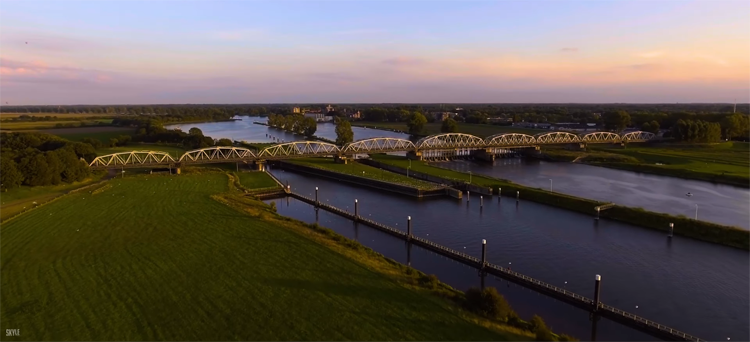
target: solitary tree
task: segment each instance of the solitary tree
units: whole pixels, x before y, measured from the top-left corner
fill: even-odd
[[[350,122],[341,118],[336,125],[336,136],[337,134],[336,143],[337,145],[342,146],[353,141],[354,136],[352,128]]]
[[[631,121],[631,117],[627,112],[620,110],[620,111],[605,116],[605,127],[610,130],[614,130],[618,132],[622,131],[629,125]]]
[[[441,132],[444,133],[453,133],[457,132],[458,127],[457,123],[454,119],[450,118],[448,118],[442,121]]]
[[[407,123],[409,133],[414,135],[419,134],[423,131],[424,126],[427,122],[426,117],[422,114],[418,112],[414,112],[410,117]]]
[[[303,133],[306,137],[311,138],[315,133],[317,129],[317,123],[315,119],[310,117],[307,117],[303,120],[302,125],[303,129]]]

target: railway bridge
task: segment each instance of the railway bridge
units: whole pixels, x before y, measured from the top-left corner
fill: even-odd
[[[625,144],[631,142],[647,142],[656,138],[653,133],[638,131],[620,135],[608,132],[596,132],[583,135],[557,131],[530,135],[518,133],[501,133],[484,138],[462,133],[446,133],[431,135],[414,142],[406,139],[381,137],[357,140],[342,146],[320,141],[299,141],[276,144],[256,152],[240,147],[216,146],[188,151],[176,159],[168,153],[159,151],[133,151],[116,153],[97,157],[88,165],[93,169],[158,168],[172,168],[178,171],[181,166],[217,163],[252,163],[262,170],[266,161],[310,157],[332,157],[344,159],[359,154],[406,152],[410,158],[421,160],[425,158],[441,158],[474,155],[487,160],[493,160],[495,156],[513,149],[538,149],[542,145],[565,144],[583,147],[587,144]]]

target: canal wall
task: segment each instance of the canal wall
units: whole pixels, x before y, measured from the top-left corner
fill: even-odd
[[[425,190],[398,184],[361,177],[313,167],[302,165],[281,161],[276,161],[272,163],[281,169],[285,170],[310,174],[339,181],[343,181],[358,185],[362,185],[380,190],[387,191],[420,198],[427,197],[443,196],[447,194],[444,187],[431,190]]]
[[[728,226],[692,219],[682,216],[676,216],[623,206],[616,205],[599,213],[600,217],[614,220],[646,228],[662,231],[669,234],[670,228],[670,222],[674,224],[673,234],[703,241],[746,250],[750,250],[750,231]],[[504,180],[481,175],[483,179],[497,182],[491,185],[492,193],[508,197],[516,197],[518,191],[518,199],[531,201],[591,215],[596,218],[597,212],[594,208],[607,203],[520,185]],[[453,186],[459,189],[466,190],[480,194],[486,194],[489,188],[482,188],[466,184],[458,181],[437,176],[409,170],[408,175],[416,178]],[[408,171],[403,168],[374,160],[360,160],[365,164],[405,175]]]
[[[699,338],[658,323],[580,295],[511,270],[491,263],[422,238],[411,235],[411,225],[409,221],[407,232],[385,225],[358,215],[357,208],[354,213],[323,203],[316,202],[316,200],[290,191],[289,196],[306,203],[325,210],[343,217],[363,224],[406,241],[477,269],[486,274],[490,274],[507,280],[583,309],[594,312],[599,315],[665,340],[688,341],[701,341]]]

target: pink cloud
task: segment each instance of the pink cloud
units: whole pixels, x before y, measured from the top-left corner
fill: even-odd
[[[396,66],[403,66],[422,65],[426,63],[426,61],[422,59],[418,59],[406,57],[397,57],[395,58],[387,59],[382,61],[383,64],[386,64]]]

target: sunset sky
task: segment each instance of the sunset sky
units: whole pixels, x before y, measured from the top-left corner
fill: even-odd
[[[620,102],[750,102],[750,1],[641,1],[415,1],[204,1],[4,1],[0,2],[0,98],[11,105],[66,104],[250,103],[459,102],[586,102],[603,103]]]

